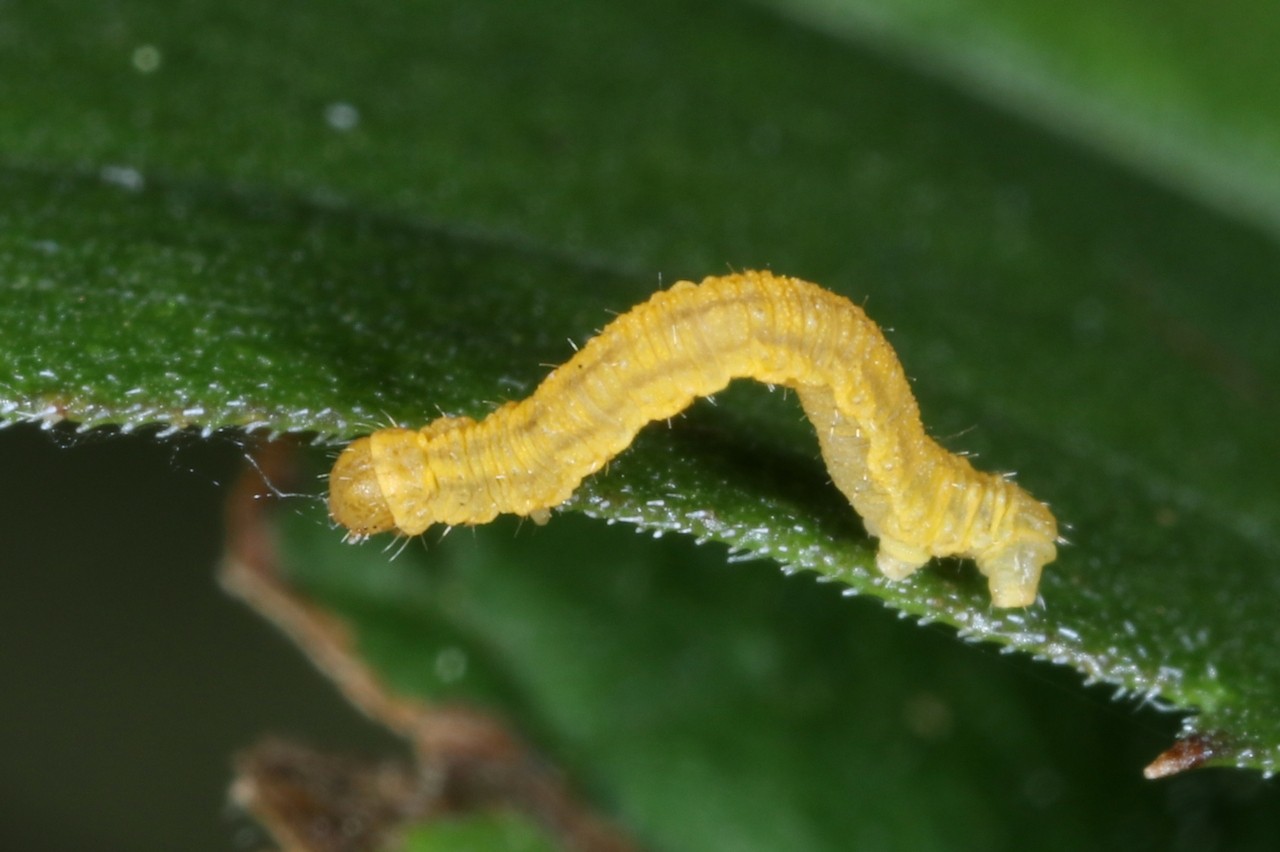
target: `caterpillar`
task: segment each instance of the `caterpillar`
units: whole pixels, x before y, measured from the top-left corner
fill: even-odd
[[[995,607],[1027,606],[1035,601],[1042,567],[1056,557],[1057,525],[1051,511],[1008,478],[975,470],[968,460],[943,449],[925,433],[902,366],[878,326],[850,300],[802,280],[756,271],[677,283],[619,317],[546,378],[526,400],[505,403],[482,420],[444,416],[420,429],[387,428],[355,440],[341,453],[330,474],[329,514],[355,539],[390,530],[413,537],[433,525],[483,524],[506,512],[545,522],[551,509],[568,499],[583,479],[625,449],[646,423],[673,417],[699,397],[721,391],[734,377],[793,388],[815,431],[831,479],[862,518],[867,532],[878,539],[877,569],[890,579],[903,580],[935,556],[971,558],[987,579]]]

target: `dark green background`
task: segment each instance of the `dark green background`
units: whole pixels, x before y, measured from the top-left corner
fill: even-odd
[[[396,744],[361,721],[276,633],[215,587],[212,568],[219,546],[219,502],[243,455],[235,443],[154,442],[145,438],[86,440],[19,427],[0,433],[0,450],[14,465],[0,508],[5,519],[0,587],[0,674],[5,684],[0,746],[6,756],[0,778],[0,837],[7,848],[52,850],[250,849],[257,830],[224,807],[230,753],[268,732],[298,735],[314,744],[381,754],[397,752]],[[1022,784],[1009,789],[974,791],[1005,801],[1028,818],[1079,822],[1101,849],[1266,849],[1275,830],[1276,790],[1252,775],[1215,769],[1157,784],[1142,780],[1136,769],[1166,743],[1178,725],[1172,716],[1111,701],[1109,687],[1080,691],[1077,676],[953,642],[943,628],[910,629],[875,602],[844,601],[872,656],[878,646],[909,654],[894,663],[892,677],[871,675],[862,688],[894,718],[917,720],[909,762],[924,778],[949,750],[970,748],[955,735],[958,696],[994,689],[1046,720],[1037,734],[1044,750],[1011,758]],[[702,570],[714,584],[733,582],[734,572],[749,571],[775,586],[777,570],[765,563],[728,566],[711,552]],[[1064,775],[1063,766],[1084,761],[1091,771]],[[883,766],[862,767],[872,787]],[[642,551],[662,546],[628,534]],[[616,548],[616,535],[600,529],[604,542]],[[805,574],[784,582],[811,585]],[[926,797],[911,808],[934,807]],[[839,597],[835,586],[817,592]],[[861,665],[850,676],[868,676]]]
[[[274,630],[216,587],[213,570],[221,544],[221,502],[244,457],[235,443],[82,438],[17,426],[0,433],[7,488],[0,497],[0,682],[0,845],[7,849],[78,850],[216,849],[255,848],[247,839],[261,836],[250,822],[225,806],[232,753],[268,733],[293,734],[312,742],[396,754],[398,744],[361,720]]]

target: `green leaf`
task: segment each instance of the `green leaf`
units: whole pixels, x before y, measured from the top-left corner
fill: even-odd
[[[143,189],[83,177],[0,171],[7,209],[0,211],[0,247],[5,299],[0,308],[5,401],[1,410],[12,419],[65,417],[89,426],[112,423],[130,430],[149,423],[209,430],[229,427],[351,435],[397,419],[421,419],[424,382],[441,389],[432,404],[481,412],[494,394],[525,394],[545,369],[539,363],[564,357],[566,337],[592,325],[603,311],[585,295],[612,278],[598,269],[498,238],[475,236],[353,211],[185,185]]]
[[[10,106],[0,132],[0,412],[6,418],[211,430],[231,427],[347,438],[389,421],[424,422],[442,412],[477,415],[524,393],[606,319],[674,279],[761,265],[818,281],[859,301],[889,332],[916,384],[928,428],[990,470],[1016,469],[1028,490],[1052,503],[1072,542],[1045,574],[1042,608],[994,612],[970,565],[935,565],[907,584],[889,584],[871,570],[873,546],[825,477],[795,403],[748,387],[646,435],[568,508],[661,531],[677,531],[831,578],[909,614],[1041,658],[1190,716],[1185,730],[1214,736],[1217,761],[1274,772],[1280,751],[1280,662],[1274,616],[1280,602],[1277,400],[1280,253],[1269,238],[887,60],[738,4],[312,4],[306,12],[244,2],[184,5],[161,18],[145,4],[65,2],[10,9],[0,33],[0,98]],[[613,767],[593,748],[558,752],[602,789],[627,789],[634,764],[743,748],[741,762],[691,761],[666,795],[716,795],[706,836],[753,815],[806,849],[860,829],[812,790],[780,804],[787,777],[804,775],[853,799],[889,756],[874,752],[855,779],[835,756],[806,764],[761,731],[794,730],[766,705],[843,678],[851,641],[824,649],[824,631],[867,614],[827,598],[795,609],[795,639],[767,638],[780,625],[752,613],[825,591],[736,568],[713,575],[673,570],[661,595],[639,598],[603,658],[615,678],[624,659],[651,685],[627,695],[636,718],[672,705],[691,714],[685,736],[649,739]],[[505,606],[537,636],[572,608],[609,623],[611,584],[639,583],[688,550],[627,553],[609,539],[615,559],[586,576],[512,571],[480,585],[522,587]],[[564,675],[532,691],[530,668],[568,666],[572,642],[541,659],[518,659],[483,698],[522,717],[550,743],[566,743],[588,724],[600,694]],[[739,622],[747,633],[739,664],[798,674],[710,695],[699,719],[702,642],[730,641]],[[674,614],[707,628],[691,645],[691,686],[671,698],[658,675],[674,656],[660,641]],[[1016,708],[984,707],[977,687],[969,715],[1006,720],[970,734],[989,748],[1034,748]],[[995,826],[1009,815],[1006,799],[981,795],[938,778],[936,824],[973,805]],[[312,521],[316,559],[349,562],[353,581],[377,581],[378,550],[340,550],[334,533]],[[554,528],[500,558],[540,560],[559,545]],[[429,605],[416,615],[427,648],[452,624]],[[663,804],[660,789],[616,806],[638,823]],[[478,645],[499,643],[504,624],[487,620],[471,629]],[[830,695],[820,701],[824,737],[838,726]],[[678,610],[684,583],[716,587]],[[880,675],[858,679],[857,696],[874,703]],[[847,735],[875,739],[873,715]],[[893,794],[921,800],[914,775]],[[795,759],[790,772],[769,780],[763,770]],[[905,816],[883,831],[913,837]],[[786,655],[762,647],[772,641],[796,643]]]

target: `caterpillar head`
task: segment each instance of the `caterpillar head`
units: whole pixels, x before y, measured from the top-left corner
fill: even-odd
[[[435,477],[429,469],[423,446],[424,436],[417,430],[391,428],[378,431],[349,445],[339,457],[330,475],[329,511],[335,521],[345,527],[357,538],[393,530],[409,536],[419,535],[430,525],[439,521],[438,490]]]
[[[341,453],[329,476],[329,509],[331,517],[355,537],[362,537],[388,531],[396,527],[395,519],[378,479],[370,437],[364,437],[353,442]]]

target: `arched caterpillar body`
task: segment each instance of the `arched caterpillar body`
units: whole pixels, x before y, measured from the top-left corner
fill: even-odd
[[[901,364],[877,325],[849,300],[809,283],[763,271],[678,283],[613,321],[523,401],[506,403],[482,420],[444,416],[420,430],[387,428],[353,442],[339,457],[330,476],[330,510],[334,519],[358,537],[393,529],[417,536],[432,524],[482,524],[505,512],[545,521],[550,509],[567,500],[581,481],[627,447],[645,424],[678,414],[697,397],[713,394],[739,376],[793,388],[814,427],[832,480],[861,516],[868,532],[879,539],[877,566],[888,578],[903,579],[936,555],[972,558],[986,576],[995,606],[1025,606],[1034,602],[1042,566],[1056,557],[1057,524],[1049,509],[1007,478],[976,471],[966,459],[946,451],[926,435]]]

